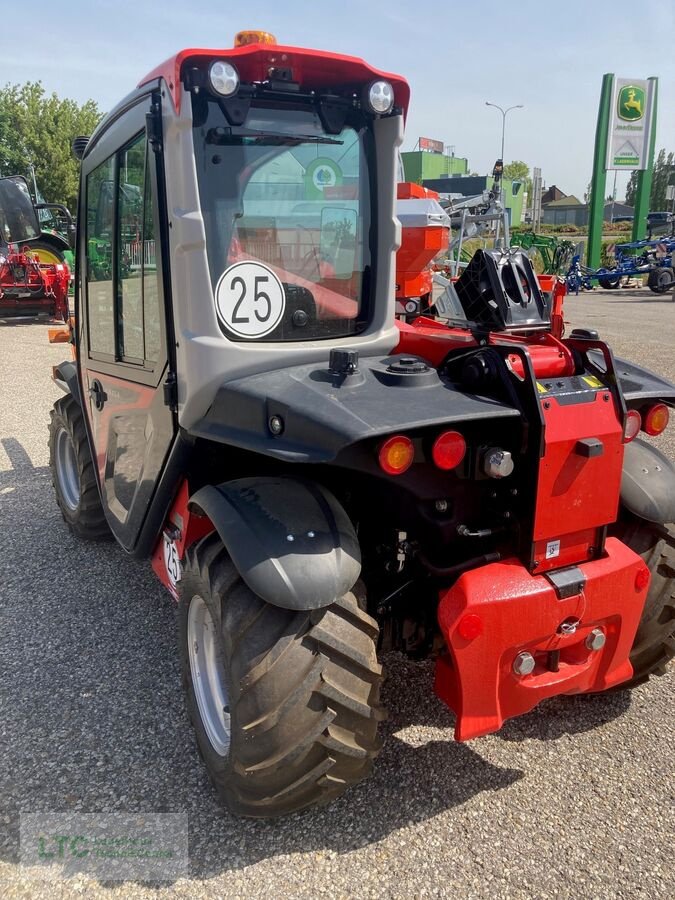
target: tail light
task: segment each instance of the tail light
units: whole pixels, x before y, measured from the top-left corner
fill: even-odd
[[[382,470],[390,475],[399,475],[404,473],[411,465],[413,461],[415,452],[413,443],[408,437],[401,435],[396,435],[386,440],[381,446],[379,450],[378,457],[379,464]]]
[[[650,407],[644,415],[642,423],[642,428],[648,435],[653,436],[660,435],[666,428],[669,422],[669,408],[663,403],[657,403]]]
[[[624,421],[624,428],[623,443],[629,443],[636,438],[642,426],[642,419],[639,412],[636,410],[629,410],[626,415]]]
[[[443,470],[450,470],[456,468],[462,461],[466,453],[466,442],[463,436],[459,432],[453,431],[448,431],[441,434],[436,440],[433,445],[432,452],[432,457],[434,462],[437,467]]]

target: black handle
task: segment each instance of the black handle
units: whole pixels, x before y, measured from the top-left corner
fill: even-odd
[[[107,394],[106,394],[100,381],[96,378],[92,383],[89,389],[90,396],[92,397],[96,409],[100,411],[103,407],[108,398]]]

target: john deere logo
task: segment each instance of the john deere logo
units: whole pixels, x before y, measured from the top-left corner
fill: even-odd
[[[643,88],[633,85],[626,85],[621,88],[618,98],[618,107],[617,112],[620,119],[627,121],[635,121],[639,120],[644,116],[645,108],[645,92]]]

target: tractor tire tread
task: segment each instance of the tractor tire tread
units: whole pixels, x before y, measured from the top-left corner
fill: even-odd
[[[212,748],[204,744],[197,705],[190,691],[190,671],[181,639],[187,705],[210,776],[226,806],[237,814],[253,817],[272,817],[327,803],[370,774],[372,764],[381,747],[376,728],[385,715],[378,699],[383,672],[376,658],[377,624],[361,607],[351,591],[328,608],[310,611],[285,610],[267,603],[252,592],[237,573],[217,534],[212,533],[188,550],[185,571],[180,585],[182,616],[186,620],[189,600],[198,593],[220,620],[222,652],[230,678],[231,745],[227,760],[214,760]]]
[[[112,534],[105,518],[86,432],[82,410],[72,394],[67,394],[56,401],[50,413],[49,462],[56,499],[63,518],[69,528],[77,537],[91,541],[104,541],[112,539]],[[63,498],[59,484],[54,455],[54,440],[59,427],[64,427],[69,435],[73,446],[79,477],[80,496],[77,510],[70,509]]]

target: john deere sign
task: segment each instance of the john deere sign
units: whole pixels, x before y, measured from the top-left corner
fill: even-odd
[[[643,118],[645,110],[645,106],[646,94],[644,89],[638,85],[630,84],[622,87],[619,93],[617,104],[617,116],[624,121],[636,121]]]
[[[652,95],[652,82],[644,80],[633,80],[614,78],[614,97],[611,112],[607,145],[607,169],[645,169],[651,117]]]

